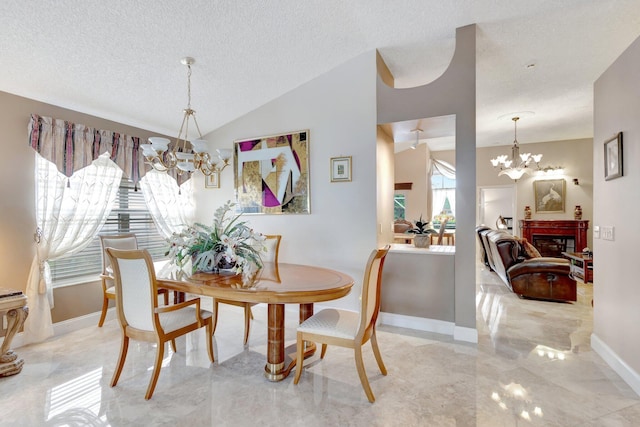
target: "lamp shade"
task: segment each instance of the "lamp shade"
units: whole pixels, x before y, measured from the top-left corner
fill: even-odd
[[[155,151],[159,151],[162,152],[167,151],[170,140],[166,138],[162,137],[149,137],[148,139]]]
[[[217,151],[220,157],[223,161],[227,161],[228,160],[232,157],[233,153],[234,152],[230,149],[217,149]]]
[[[203,153],[207,151],[207,147],[208,143],[206,140],[201,139],[198,139],[191,141],[192,149],[194,153]]]

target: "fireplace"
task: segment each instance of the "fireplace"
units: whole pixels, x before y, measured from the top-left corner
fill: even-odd
[[[542,256],[561,257],[561,252],[581,252],[587,245],[587,238],[588,220],[520,220],[520,226],[522,237],[525,238],[536,247]]]
[[[538,250],[542,256],[553,257],[562,257],[562,252],[575,252],[575,240],[573,236],[559,236],[537,235],[534,234],[531,242]]]

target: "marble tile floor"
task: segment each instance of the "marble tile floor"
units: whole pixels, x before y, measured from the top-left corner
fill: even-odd
[[[15,349],[26,362],[21,374],[0,380],[0,426],[419,426],[634,426],[640,423],[640,398],[590,349],[592,285],[579,285],[579,302],[566,304],[517,299],[494,275],[478,265],[476,302],[479,339],[478,345],[453,341],[447,336],[381,325],[377,333],[388,376],[380,375],[369,344],[365,345],[365,366],[377,401],[370,405],[360,385],[351,351],[331,346],[322,362],[316,354],[305,368],[299,385],[293,385],[293,374],[280,383],[268,382],[262,375],[266,354],[266,306],[255,306],[249,346],[242,346],[243,316],[240,308],[222,305],[215,340],[216,362],[211,366],[206,355],[204,330],[178,340],[178,353],[168,350],[153,399],[143,400],[156,348],[150,344],[132,341],[124,369],[116,388],[109,387],[121,341],[117,320],[108,321],[103,328],[88,327],[42,343]],[[287,308],[287,344],[295,342],[296,306]]]

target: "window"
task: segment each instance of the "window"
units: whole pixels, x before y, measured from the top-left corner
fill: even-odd
[[[405,219],[406,211],[406,196],[403,194],[394,194],[394,220],[401,219]]]
[[[432,200],[433,207],[432,222],[435,227],[439,227],[440,223],[447,217],[447,228],[455,228],[455,194],[456,180],[446,177],[436,170],[434,170],[431,177],[432,191],[433,195]]]
[[[139,248],[148,250],[154,259],[164,258],[168,245],[164,238],[159,234],[144,201],[144,197],[141,190],[135,191],[133,183],[123,177],[116,197],[115,204],[99,234],[106,234],[135,233],[137,238]],[[98,276],[102,270],[102,256],[99,238],[96,236],[90,245],[78,253],[74,253],[54,261],[50,261],[51,274],[54,285],[74,281],[87,276]]]

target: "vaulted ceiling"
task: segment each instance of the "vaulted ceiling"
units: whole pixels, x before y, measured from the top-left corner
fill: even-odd
[[[0,4],[0,90],[169,135],[177,135],[183,108],[187,104],[186,69],[179,61],[184,56],[193,56],[192,101],[203,135],[289,91],[364,52],[378,49],[401,88],[429,83],[447,68],[455,47],[455,28],[477,23],[477,146],[510,144],[514,138],[511,117],[515,112],[525,113],[519,124],[518,139],[521,143],[584,138],[593,136],[593,83],[640,33],[640,0],[367,0],[267,1],[245,0],[83,0],[3,0]],[[446,128],[431,127],[421,136],[437,146],[447,142]],[[396,132],[396,141],[410,141],[416,137],[405,130]]]

